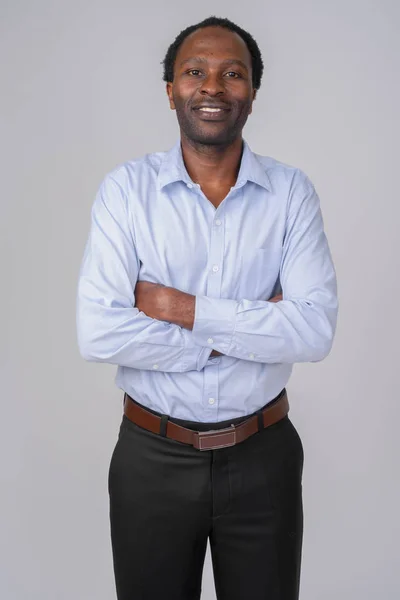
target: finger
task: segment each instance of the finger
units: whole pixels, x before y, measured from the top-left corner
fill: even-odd
[[[268,301],[273,302],[275,303],[280,301],[284,298],[283,297],[282,295],[279,295],[275,296]]]

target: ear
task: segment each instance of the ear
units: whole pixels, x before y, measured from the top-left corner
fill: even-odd
[[[253,103],[256,98],[257,91],[255,88],[253,91],[252,103],[250,108],[249,113],[250,115],[252,112],[252,107]]]
[[[173,110],[175,110],[175,104],[173,99],[172,88],[172,84],[171,82],[167,82],[166,87],[166,91],[169,99],[170,107]]]

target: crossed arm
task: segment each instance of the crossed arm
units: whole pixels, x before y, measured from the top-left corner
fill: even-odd
[[[195,315],[195,296],[176,289],[151,282],[144,281],[140,281],[136,283],[135,292],[135,306],[141,311],[151,318],[169,322],[189,330],[193,330]],[[278,302],[282,300],[282,295],[278,295],[268,300],[271,302]],[[219,356],[223,353],[213,350],[210,356]]]
[[[160,284],[138,281],[140,264],[130,227],[131,216],[127,199],[112,177],[108,175],[99,189],[92,210],[91,228],[80,270],[77,299],[77,321],[78,343],[81,354],[86,360],[109,363],[137,369],[156,369],[166,372],[182,372],[203,369],[211,355],[223,354],[235,358],[266,363],[318,362],[329,353],[335,332],[338,306],[335,272],[323,226],[318,197],[310,181],[302,176],[300,182],[294,183],[287,211],[280,280],[283,296],[265,300],[237,300],[189,294]]]

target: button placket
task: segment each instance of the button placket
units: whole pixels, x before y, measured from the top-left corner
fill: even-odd
[[[207,295],[216,298],[221,298],[221,291],[223,267],[224,245],[224,222],[220,206],[217,210],[218,217],[214,216],[210,229],[210,246],[207,282]],[[211,360],[213,367],[209,369],[204,369],[204,391],[203,402],[205,417],[206,420],[215,421],[218,409],[218,390],[219,386],[218,365],[219,359]],[[211,335],[207,341],[211,347],[214,343],[214,338],[211,331]]]
[[[224,247],[224,228],[223,220],[220,216],[212,222],[210,234],[209,272],[209,275],[207,279],[207,295],[210,295],[214,297],[220,297],[221,291],[223,265]]]

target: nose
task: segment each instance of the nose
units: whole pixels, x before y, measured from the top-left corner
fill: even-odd
[[[201,86],[201,90],[200,90],[203,95],[216,96],[224,93],[225,91],[224,82],[222,78],[216,74],[212,74],[210,73],[203,81]]]

